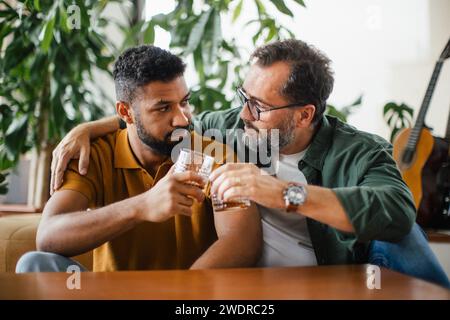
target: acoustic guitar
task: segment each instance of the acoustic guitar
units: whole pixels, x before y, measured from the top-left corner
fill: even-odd
[[[394,141],[393,156],[397,163],[403,178],[410,189],[417,209],[417,222],[423,227],[430,227],[436,223],[436,211],[442,210],[443,201],[438,182],[442,165],[448,161],[448,143],[445,139],[434,137],[429,129],[425,124],[425,119],[436,84],[444,62],[450,55],[450,39],[447,44],[436,63],[417,117],[414,127],[405,129],[399,132]]]
[[[446,135],[444,139],[437,138],[439,139],[442,146],[441,148],[441,153],[442,159],[446,159],[442,163],[437,174],[437,185],[436,204],[435,209],[430,221],[430,226],[435,228],[450,229],[450,111],[448,116]],[[445,148],[447,152],[445,155]]]

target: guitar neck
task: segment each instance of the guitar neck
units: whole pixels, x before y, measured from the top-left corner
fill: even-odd
[[[448,141],[446,142],[450,142],[450,110],[449,110],[447,123],[446,132],[445,139]]]
[[[430,80],[424,97],[422,103],[416,122],[411,132],[406,148],[410,150],[410,151],[414,151],[418,142],[422,128],[424,127],[425,119],[431,100],[437,81],[443,65],[443,60],[439,60],[435,65],[432,75]]]
[[[448,163],[450,163],[450,111],[449,109],[447,124],[446,131],[445,140],[447,143],[448,147],[448,151],[447,156],[448,154],[447,160],[448,158]],[[449,213],[450,215],[450,212]]]

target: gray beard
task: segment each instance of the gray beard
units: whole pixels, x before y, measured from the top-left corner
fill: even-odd
[[[291,143],[294,139],[294,134],[295,124],[293,119],[290,119],[282,128],[278,129],[261,130],[249,129],[254,131],[250,133],[245,132],[242,137],[244,143],[247,147],[253,151],[257,151],[263,149],[268,149],[269,153],[273,149],[280,150]]]

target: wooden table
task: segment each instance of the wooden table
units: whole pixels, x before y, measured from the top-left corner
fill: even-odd
[[[199,270],[191,271],[148,271],[136,272],[82,273],[80,279],[81,289],[67,290],[66,282],[70,274],[64,273],[32,273],[24,274],[0,273],[0,299],[162,299],[167,300],[176,299],[183,300],[200,299],[269,299],[427,299],[450,299],[450,291],[432,284],[381,268],[381,289],[367,289],[367,266],[361,265],[355,266],[334,266],[279,268]]]
[[[426,230],[427,235],[429,239],[429,242],[440,243],[450,243],[450,230]]]

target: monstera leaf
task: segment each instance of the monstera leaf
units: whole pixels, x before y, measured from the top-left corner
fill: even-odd
[[[404,103],[400,104],[400,105],[394,102],[389,102],[384,106],[383,111],[384,118],[391,130],[391,135],[390,140],[392,143],[396,135],[400,130],[404,128],[411,127],[412,123],[413,115],[413,109],[405,104]]]

